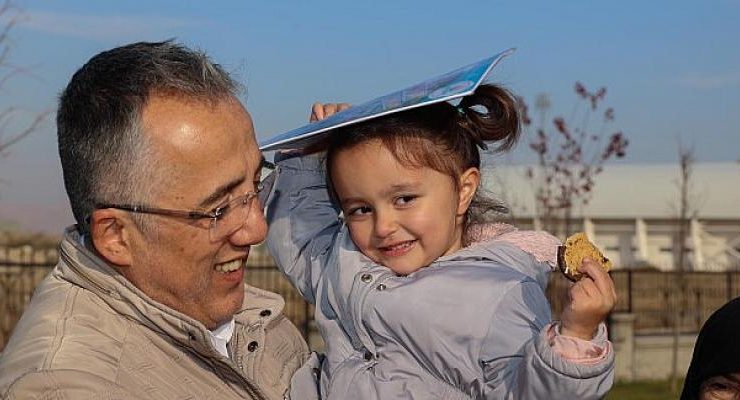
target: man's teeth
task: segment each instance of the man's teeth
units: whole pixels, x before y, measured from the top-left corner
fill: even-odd
[[[242,267],[243,263],[241,259],[238,259],[233,261],[221,264],[217,264],[215,267],[216,271],[224,273],[231,272],[235,271]]]

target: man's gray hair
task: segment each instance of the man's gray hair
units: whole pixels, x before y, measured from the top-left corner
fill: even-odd
[[[206,101],[216,101],[237,96],[242,88],[221,66],[212,62],[207,55],[171,41],[153,43],[141,42],[127,45],[100,53],[92,58],[75,73],[60,97],[57,119],[58,141],[65,186],[79,230],[83,233],[89,233],[89,218],[97,202],[124,203],[142,203],[148,200],[153,187],[171,166],[158,165],[141,127],[141,114],[150,96],[158,94],[189,97]],[[145,228],[144,220],[134,214],[136,223]]]

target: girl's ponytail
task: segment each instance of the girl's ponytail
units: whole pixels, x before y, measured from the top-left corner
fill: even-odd
[[[506,90],[500,87],[491,85],[480,85],[473,94],[463,98],[456,108],[457,110],[456,117],[453,117],[454,124],[478,146],[483,149],[488,149],[486,142],[498,142],[493,149],[494,153],[508,150],[515,144],[519,136],[520,128],[518,105],[514,97]]]

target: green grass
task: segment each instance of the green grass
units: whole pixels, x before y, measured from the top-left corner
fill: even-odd
[[[670,393],[669,381],[640,381],[642,382],[622,383],[616,383],[606,397],[607,400],[675,400],[680,396],[680,392],[683,382],[679,382],[677,391],[679,393]]]

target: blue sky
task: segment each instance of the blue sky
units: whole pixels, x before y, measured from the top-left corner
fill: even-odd
[[[22,23],[12,31],[12,63],[31,67],[31,75],[18,77],[0,90],[0,106],[16,105],[27,114],[55,108],[57,96],[75,70],[97,52],[132,41],[174,38],[205,51],[237,76],[248,88],[244,99],[261,138],[304,124],[310,104],[317,100],[360,102],[483,58],[511,46],[519,49],[496,69],[493,79],[532,102],[539,92],[551,96],[553,114],[570,114],[576,101],[572,89],[576,80],[591,88],[608,87],[606,103],[617,111],[614,129],[622,129],[630,140],[625,163],[674,162],[678,140],[693,145],[700,161],[734,161],[740,159],[740,17],[740,1],[603,2],[467,1],[434,1],[370,2],[242,1],[201,2],[191,1],[104,2],[19,0],[15,3],[26,12]],[[45,128],[23,141],[0,159],[0,219],[14,221],[23,227],[55,232],[72,222],[62,184],[53,120]],[[531,159],[525,137],[515,154],[517,161]]]

